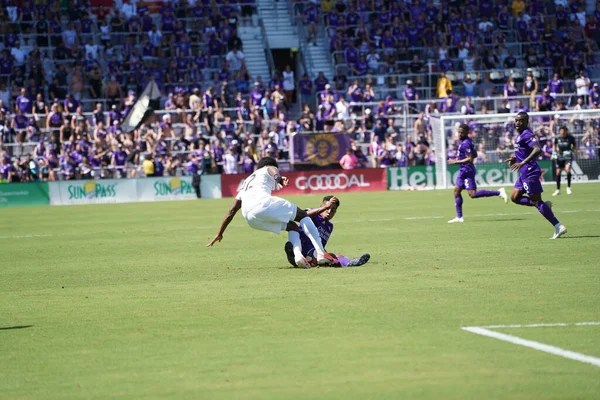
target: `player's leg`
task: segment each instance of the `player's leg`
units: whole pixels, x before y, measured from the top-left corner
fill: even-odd
[[[317,260],[319,264],[333,264],[337,263],[334,254],[326,253],[323,247],[319,233],[311,218],[307,214],[305,210],[297,208],[296,215],[294,219],[302,228],[304,232],[310,240],[313,245],[317,251]]]
[[[353,267],[361,266],[367,263],[370,259],[370,254],[366,253],[359,257],[348,261],[348,262],[345,266],[340,259],[340,264],[341,262],[342,266]]]
[[[461,193],[464,186],[464,182],[463,178],[459,176],[457,179],[455,188],[454,189],[455,208],[456,212],[456,217],[453,219],[448,221],[448,223],[460,223],[464,222],[462,210],[463,200]]]
[[[556,175],[556,189],[553,193],[552,196],[556,196],[560,194],[561,180],[562,168],[561,163],[562,162],[557,160],[557,167],[555,171]]]
[[[565,171],[567,175],[567,195],[569,195],[572,193],[571,188],[571,182],[572,178],[571,169],[571,162],[569,161],[568,160],[565,166]]]
[[[555,216],[552,210],[552,202],[543,202],[541,193],[543,192],[541,182],[537,179],[528,180],[525,185],[530,201],[532,201],[538,210],[554,227],[555,231],[551,239],[556,239],[568,232],[565,226],[561,224]]]
[[[520,176],[515,183],[513,191],[511,194],[511,201],[516,204],[526,206],[534,206],[534,204],[529,197],[523,195],[526,193],[526,189]]]
[[[299,229],[297,224],[293,222],[288,222],[286,228],[288,235],[288,241],[284,247],[288,260],[293,266],[297,266],[303,268],[310,268],[310,264],[302,254],[302,247],[300,238]],[[291,254],[288,254],[288,243],[290,244],[291,250]]]

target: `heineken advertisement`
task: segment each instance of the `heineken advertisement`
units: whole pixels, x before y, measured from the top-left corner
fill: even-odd
[[[31,183],[20,183],[0,184],[0,207],[25,206],[49,205],[49,192],[48,183],[44,182],[33,182]]]
[[[388,169],[388,186],[389,190],[413,190],[434,189],[436,184],[435,173],[435,166],[417,166],[413,167],[394,167]],[[476,177],[476,182],[478,186],[495,186],[512,185],[518,177],[518,172],[511,172],[508,164],[502,163],[487,163],[476,165],[477,172]],[[549,161],[540,161],[539,164],[542,171],[541,181],[552,181],[552,163]],[[456,165],[448,165],[448,182],[454,185],[459,172],[460,166]]]
[[[415,166],[413,167],[392,167],[387,169],[388,185],[388,190],[403,190],[426,189],[435,189],[435,166]]]

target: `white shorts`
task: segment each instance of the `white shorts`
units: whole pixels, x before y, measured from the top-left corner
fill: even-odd
[[[297,210],[297,206],[286,200],[278,197],[273,196],[263,200],[249,209],[243,214],[249,226],[255,229],[260,230],[269,231],[278,234],[286,229],[288,222],[293,221],[296,216]]]

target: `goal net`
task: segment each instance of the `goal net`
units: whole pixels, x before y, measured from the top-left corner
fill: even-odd
[[[478,154],[476,161],[477,172],[476,181],[479,186],[496,186],[512,184],[517,177],[503,161],[513,154],[513,141],[516,136],[514,120],[515,113],[505,114],[458,115],[445,115],[430,118],[436,158],[436,188],[453,188],[459,169],[459,165],[448,165],[448,158],[455,156],[458,143],[458,124],[465,123],[469,125],[469,130]],[[545,182],[555,181],[555,162],[551,159],[553,139],[558,136],[560,127],[566,127],[575,138],[576,146],[572,168],[573,181],[600,181],[600,109],[528,113],[530,117],[530,128],[539,138],[543,153],[538,161],[543,172],[541,179]]]

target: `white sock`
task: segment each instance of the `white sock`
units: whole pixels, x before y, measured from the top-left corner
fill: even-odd
[[[288,234],[288,240],[292,243],[293,247],[294,255],[296,259],[297,260],[303,257],[301,250],[301,242],[299,232],[293,231],[289,231]]]
[[[317,252],[317,257],[321,256],[325,253],[318,230],[314,224],[310,217],[304,217],[298,224],[303,228],[304,232],[310,239]]]

